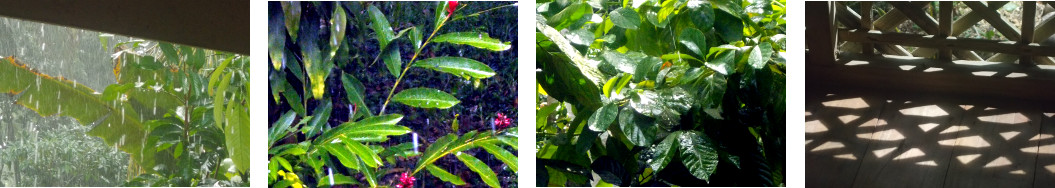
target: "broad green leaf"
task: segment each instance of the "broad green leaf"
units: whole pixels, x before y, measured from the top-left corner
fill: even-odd
[[[623,88],[626,86],[633,77],[633,75],[631,74],[626,74],[628,75],[624,75],[615,86],[616,87],[612,90],[616,93],[614,94],[621,96]]]
[[[489,153],[491,153],[496,158],[503,162],[512,169],[513,172],[517,172],[518,161],[517,156],[504,149],[493,144],[487,143],[477,143],[477,147],[478,146],[484,149]]]
[[[664,140],[657,144],[649,148],[650,152],[653,153],[653,158],[649,162],[649,166],[656,172],[663,170],[675,156],[677,153],[677,148],[678,144],[675,143],[681,133],[680,130],[679,132],[675,132],[667,136]]]
[[[553,28],[545,24],[546,20],[540,15],[536,15],[536,27],[543,35],[551,40],[564,54],[571,62],[571,66],[579,70],[581,76],[577,77],[586,77],[591,85],[581,85],[578,87],[584,87],[588,91],[597,90],[598,85],[602,85],[604,80],[602,75],[596,67],[596,63],[588,62],[585,57],[570,44],[556,28]],[[537,58],[543,57],[546,59],[553,59],[547,53],[536,53]],[[554,60],[546,61],[542,59],[537,59],[541,62],[544,62],[543,67],[544,72],[547,72],[547,67],[545,63],[550,63]],[[562,70],[570,72],[576,69],[572,69],[568,70]],[[538,51],[545,52],[545,50],[538,50]],[[549,67],[553,69],[557,67]],[[565,87],[569,89],[573,87]],[[566,67],[568,65],[561,65]],[[556,63],[560,64],[564,63]]]
[[[295,88],[287,82],[283,84],[286,89],[281,94],[285,97],[286,101],[291,107],[291,108],[301,116],[306,116],[308,115],[304,105],[302,102],[301,96],[296,92],[297,88]]]
[[[401,70],[403,69],[402,60],[400,56],[400,50],[397,45],[393,45],[381,52],[381,57],[386,65],[387,70],[395,77],[399,77],[402,73]]]
[[[366,164],[362,161],[358,161],[358,169],[363,169],[359,171],[363,174],[364,180],[365,178],[370,186],[371,187],[377,187],[377,179],[376,172],[370,169],[368,169]]]
[[[227,124],[223,130],[224,132],[228,155],[234,163],[239,172],[245,172],[249,169],[250,142],[250,132],[248,108],[241,106],[239,102],[233,102],[229,104],[228,111],[226,114]],[[178,146],[177,152],[182,149],[182,146]]]
[[[700,30],[693,28],[682,29],[680,37],[679,38],[679,42],[689,49],[689,51],[693,52],[699,57],[705,57],[709,51],[709,46],[704,35]]]
[[[703,0],[688,0],[687,5],[688,11],[681,14],[688,17],[691,22],[698,28],[708,30],[714,25],[715,17],[714,9],[713,8],[709,1]]]
[[[473,171],[480,175],[481,179],[488,185],[495,188],[501,187],[498,180],[497,176],[484,162],[468,154],[462,153],[460,152],[455,154],[455,156]]]
[[[610,124],[615,121],[618,113],[618,105],[610,102],[604,105],[596,111],[590,117],[588,121],[589,129],[593,131],[599,132],[603,132],[607,130]]]
[[[233,56],[228,58],[222,62],[220,64],[210,75],[209,84],[207,88],[207,91],[210,96],[214,95],[214,88],[218,86],[220,83],[220,75],[224,75],[226,68],[231,62],[233,60]]]
[[[693,176],[708,182],[710,177],[716,170],[719,161],[717,152],[714,147],[712,142],[703,134],[695,131],[688,131],[678,135],[679,151],[681,151],[680,155],[682,162]]]
[[[299,22],[301,18],[301,7],[300,2],[280,2],[285,16],[285,27],[292,39],[292,40],[296,41],[298,36],[297,36],[299,28]]]
[[[503,42],[497,39],[490,37],[487,33],[481,32],[455,32],[451,33],[448,33],[437,36],[432,39],[433,42],[443,42],[455,44],[468,45],[478,48],[483,49],[494,51],[501,51],[508,50],[511,46],[509,42]]]
[[[711,60],[707,62],[706,61],[705,66],[715,71],[724,75],[728,75],[734,72],[736,63],[735,60],[736,53],[735,47],[730,46],[722,46],[710,48],[707,58]]]
[[[460,177],[450,173],[443,169],[437,166],[430,164],[431,165],[427,165],[426,169],[429,173],[438,178],[444,181],[449,182],[455,185],[465,185],[465,182]]]
[[[331,114],[332,110],[332,101],[325,101],[318,105],[313,113],[312,117],[306,126],[302,131],[305,135],[310,137],[320,133],[323,129],[328,128],[327,123]]]
[[[380,158],[377,153],[370,149],[366,146],[356,141],[349,139],[342,139],[342,143],[343,143],[355,154],[359,156],[362,161],[368,166],[372,168],[375,168],[383,164]]]
[[[403,117],[401,114],[388,114],[379,116],[369,117],[357,122],[352,122],[344,123],[339,126],[327,131],[315,140],[315,144],[327,143],[339,137],[343,137],[358,142],[381,142],[387,139],[388,136],[402,135],[412,131],[407,127],[396,125]]]
[[[447,18],[448,17],[447,13],[447,9],[449,5],[448,2],[443,1],[439,1],[438,0],[436,9],[434,11],[435,16],[434,17],[434,30],[438,30],[439,28],[444,22]]]
[[[566,28],[577,29],[589,20],[593,13],[593,8],[588,5],[584,3],[577,3],[568,6],[558,13],[546,19],[547,20],[546,25],[548,25],[559,31]]]
[[[337,185],[357,185],[360,183],[359,182],[348,176],[343,175],[334,173],[336,174],[328,175],[327,175],[323,177],[319,181],[319,187],[329,187]],[[332,185],[330,182],[331,178],[333,181]]]
[[[292,167],[286,159],[282,157],[273,157],[272,160],[276,162],[279,166],[283,167],[283,169],[287,171],[292,172]]]
[[[465,78],[488,78],[496,74],[488,65],[487,65],[475,60],[461,57],[457,57],[443,56],[420,60],[414,63],[414,66],[448,73]]]
[[[637,29],[641,21],[639,16],[637,12],[630,8],[624,7],[611,11],[610,14],[612,23],[616,26],[628,29]]]
[[[656,124],[654,119],[646,116],[640,115],[633,110],[628,108],[623,108],[618,116],[620,128],[624,133],[630,142],[637,146],[650,146],[655,138]]]
[[[349,103],[356,105],[356,110],[355,112],[356,116],[365,115],[368,117],[373,116],[373,114],[365,103],[365,87],[354,75],[350,74],[342,74],[341,79],[343,86],[346,92],[346,99],[349,100]],[[355,117],[348,117],[351,118],[357,118]]]
[[[410,106],[420,108],[434,108],[445,109],[451,107],[461,102],[457,98],[445,92],[435,89],[421,87],[423,88],[413,88],[404,90],[394,95],[392,100]]]
[[[305,31],[305,35],[301,36],[299,42],[301,49],[301,56],[303,60],[303,65],[307,72],[306,72],[309,79],[312,96],[316,99],[322,99],[326,86],[325,81],[334,65],[333,63],[325,60],[319,45],[319,42],[327,40],[324,38],[320,37],[318,32]],[[314,24],[309,24],[307,25],[319,24],[311,22]]]
[[[568,41],[574,44],[588,46],[595,40],[594,33],[590,31],[585,28],[581,28],[576,30],[565,30],[561,33],[567,37]]]
[[[434,143],[430,144],[420,159],[418,165],[420,169],[421,166],[426,160],[431,159],[438,159],[443,152],[441,151],[446,150],[447,146],[451,144],[454,140],[458,139],[458,136],[454,134],[449,134],[444,136],[437,139]]]
[[[743,38],[743,33],[744,25],[742,21],[737,17],[732,14],[728,13],[724,11],[719,11],[715,13],[716,17],[716,21],[714,25],[716,31],[719,35],[726,43],[730,43],[734,42],[739,41]]]

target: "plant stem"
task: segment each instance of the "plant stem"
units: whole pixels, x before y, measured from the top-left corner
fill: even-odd
[[[416,59],[420,54],[421,52],[427,45],[439,30],[444,26],[446,22],[450,19],[451,15],[448,15],[443,21],[439,23],[440,25],[434,29],[434,30],[415,52],[411,59],[401,72],[399,76],[396,81],[391,88],[385,101],[378,115],[384,115],[384,112],[391,99],[391,98],[402,79],[406,73],[413,64]]]
[[[481,11],[471,14],[464,16],[458,17],[450,21],[455,21],[460,20],[465,18],[478,16],[483,13],[487,12],[501,8],[517,5],[514,3],[512,4],[502,5],[485,10]]]

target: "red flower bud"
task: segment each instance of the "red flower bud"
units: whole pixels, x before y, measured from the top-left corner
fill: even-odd
[[[448,8],[447,6],[448,15],[454,14],[453,13],[456,8],[458,4],[458,2],[456,1],[448,1]]]
[[[413,187],[413,185],[415,180],[416,179],[408,174],[410,173],[405,172],[401,174],[401,175],[399,178],[399,184],[396,185],[397,188],[409,188]]]

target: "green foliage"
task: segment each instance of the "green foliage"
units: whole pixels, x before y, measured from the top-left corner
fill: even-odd
[[[539,71],[536,78],[539,83],[537,117],[539,179],[537,186],[773,186],[783,185],[785,109],[784,1],[758,0],[713,1],[683,0],[636,1],[540,1],[536,10],[536,48]]]
[[[92,127],[86,134],[101,138],[104,142],[129,154],[131,162],[128,167],[129,179],[124,185],[181,186],[214,185],[248,185],[249,154],[248,79],[248,57],[222,53],[165,43],[149,46],[122,42],[115,45],[113,73],[118,83],[106,87],[102,95],[92,89],[78,83],[36,72],[12,57],[2,60],[0,74],[15,81],[0,83],[0,91],[18,95],[16,103],[28,108],[43,116],[64,116],[72,118],[84,126]],[[205,77],[211,74],[209,83],[205,83]]]
[[[269,54],[295,54],[287,51],[302,50],[300,58],[291,58],[280,55],[269,56],[273,62],[278,58],[283,65],[269,71],[271,98],[271,116],[278,117],[269,123],[269,164],[268,185],[272,187],[310,187],[336,185],[363,187],[392,187],[389,178],[405,173],[412,176],[424,170],[443,181],[458,185],[469,183],[461,176],[453,174],[436,161],[451,154],[477,174],[487,186],[502,187],[496,173],[484,162],[469,152],[470,148],[489,153],[515,171],[517,166],[516,149],[516,128],[483,132],[472,131],[465,134],[448,133],[428,146],[425,152],[418,152],[416,135],[426,130],[411,130],[401,113],[386,113],[389,101],[398,103],[411,110],[422,109],[430,112],[451,108],[462,103],[454,92],[444,88],[417,87],[409,88],[398,87],[405,82],[416,82],[407,71],[413,68],[433,72],[450,74],[468,80],[477,81],[495,76],[496,72],[487,64],[473,59],[442,54],[447,52],[430,48],[429,43],[445,43],[481,49],[487,52],[504,51],[511,48],[511,44],[491,37],[485,32],[474,31],[448,32],[443,27],[445,23],[454,21],[446,11],[447,3],[437,3],[435,20],[435,28],[387,17],[400,9],[389,10],[385,3],[349,2],[318,2],[290,8],[290,3],[269,3],[269,15],[270,25],[272,30],[300,30],[298,37],[279,32],[271,32],[269,37],[279,40],[293,38],[297,39],[269,43]],[[367,101],[369,88],[363,83],[374,83],[380,80],[394,80],[393,84],[385,81],[387,94],[375,112]],[[360,67],[379,68],[393,79],[354,74],[351,70]],[[303,10],[304,14],[291,18],[305,21],[290,26],[288,21],[295,10]],[[400,47],[409,44],[413,52],[412,56],[404,57]],[[374,62],[348,62],[348,58],[358,60],[360,52]],[[402,161],[418,157],[418,162],[408,168]],[[421,118],[418,113],[405,114],[408,119]],[[315,55],[314,48],[330,54]],[[380,66],[372,66],[378,61],[384,61]],[[316,31],[327,27],[328,32]],[[352,58],[345,54],[358,54]],[[512,147],[514,152],[510,152],[506,147]]]

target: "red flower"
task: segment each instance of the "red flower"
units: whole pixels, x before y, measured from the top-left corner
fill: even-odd
[[[416,179],[408,174],[410,173],[405,172],[403,173],[402,173],[399,179],[399,184],[396,185],[397,188],[409,188],[413,187],[413,185],[415,180]]]
[[[493,123],[499,129],[503,129],[509,127],[511,124],[511,119],[506,117],[505,115],[501,113],[497,113]]]
[[[452,15],[455,10],[458,4],[458,2],[456,1],[448,1],[448,8],[447,6],[448,15]]]

